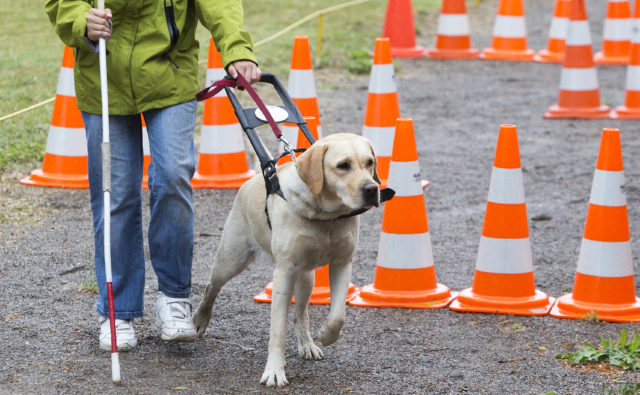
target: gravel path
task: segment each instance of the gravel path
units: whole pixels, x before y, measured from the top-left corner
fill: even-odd
[[[188,345],[163,343],[149,316],[135,324],[140,337],[136,351],[121,355],[123,385],[115,388],[110,381],[110,359],[97,345],[97,317],[93,311],[95,296],[80,290],[91,279],[93,246],[88,191],[32,188],[17,183],[30,169],[4,173],[0,186],[0,393],[240,393],[271,392],[258,384],[267,356],[269,305],[254,303],[251,298],[270,280],[271,267],[257,263],[227,285],[218,299],[206,337]],[[632,241],[640,232],[640,122],[559,120],[540,119],[547,107],[557,101],[560,65],[472,61],[435,61],[423,60],[399,60],[397,78],[402,116],[413,117],[422,175],[432,182],[425,195],[438,281],[455,290],[471,287],[499,124],[515,123],[518,130],[537,288],[555,297],[571,291],[602,127],[619,127],[622,136]],[[554,355],[571,351],[584,342],[597,342],[600,336],[618,337],[621,329],[638,330],[638,325],[495,315],[455,313],[449,310],[368,309],[349,307],[341,340],[326,349],[324,361],[301,361],[296,354],[293,330],[288,330],[287,373],[291,385],[279,392],[304,393],[525,393],[592,394],[638,381],[638,374],[599,367],[591,368],[569,367]],[[195,192],[196,238],[193,274],[193,301],[199,302],[235,190],[199,190]],[[360,131],[369,76],[337,77],[321,70],[315,72],[325,132]],[[362,286],[373,281],[382,212],[381,208],[362,215],[361,240],[354,264],[352,283]],[[544,48],[554,0],[527,1],[527,23],[531,48]],[[489,46],[497,0],[489,0],[468,8],[475,47]],[[602,102],[614,106],[623,103],[625,67],[598,68]],[[599,50],[605,9],[604,1],[588,1],[594,49]],[[431,46],[437,14],[416,16],[422,32],[419,43]],[[148,266],[146,307],[149,314],[155,301],[156,280]],[[329,310],[324,306],[310,307],[312,329],[317,331]],[[633,242],[634,270],[639,271],[640,244]]]

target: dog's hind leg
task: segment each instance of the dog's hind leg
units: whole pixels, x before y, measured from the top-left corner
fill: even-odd
[[[206,287],[204,295],[193,317],[193,322],[199,336],[203,335],[210,321],[213,305],[221,289],[228,281],[242,272],[252,261],[255,255],[255,250],[251,248],[245,237],[225,230],[212,269],[209,283]]]
[[[319,339],[323,346],[332,344],[339,338],[341,330],[345,320],[345,307],[351,274],[351,263],[341,264],[331,263],[329,269],[331,300],[331,307],[326,321],[321,331]]]
[[[313,359],[317,360],[322,359],[323,354],[320,348],[315,345],[309,331],[308,305],[314,284],[315,271],[309,271],[307,272],[301,272],[297,280],[294,288],[295,302],[295,315],[294,320],[297,339],[298,352],[300,356],[306,359]]]

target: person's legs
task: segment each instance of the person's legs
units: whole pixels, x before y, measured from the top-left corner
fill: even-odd
[[[191,290],[191,273],[193,250],[193,215],[191,179],[195,171],[195,153],[193,135],[196,117],[197,101],[192,101],[160,109],[149,110],[144,113],[148,133],[151,158],[149,169],[150,207],[150,220],[148,234],[149,246],[152,265],[157,276],[159,290],[170,298],[189,298]]]
[[[110,116],[111,184],[110,208],[111,212],[111,259],[116,319],[129,319],[143,316],[145,268],[142,227],[141,190],[143,157],[141,120],[139,114],[130,116]],[[102,178],[102,124],[101,115],[82,113],[87,135],[89,180],[95,242],[95,270],[100,293],[96,306],[97,312],[104,317],[108,316],[108,307],[104,264],[103,201]]]

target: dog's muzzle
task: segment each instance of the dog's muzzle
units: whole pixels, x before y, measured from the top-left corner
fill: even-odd
[[[373,206],[378,207],[380,202],[379,201],[379,189],[377,184],[373,183],[368,183],[363,185],[362,189],[363,197],[366,206]]]

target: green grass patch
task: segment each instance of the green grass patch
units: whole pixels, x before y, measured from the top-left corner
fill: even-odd
[[[556,358],[569,360],[572,364],[584,364],[604,362],[617,367],[627,370],[637,370],[640,366],[640,334],[633,334],[627,339],[626,330],[622,329],[619,340],[605,339],[601,337],[601,344],[597,346],[591,344],[585,343],[581,349],[573,353],[563,354],[558,354]]]

